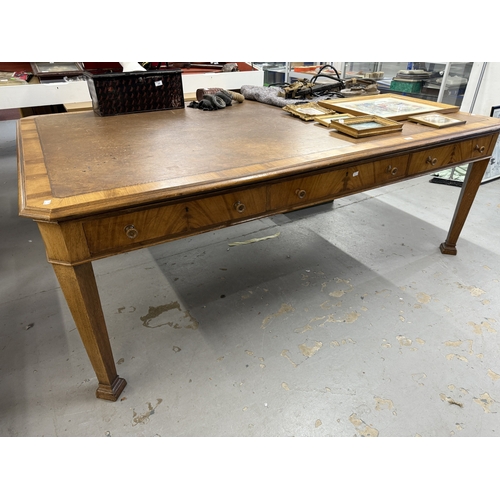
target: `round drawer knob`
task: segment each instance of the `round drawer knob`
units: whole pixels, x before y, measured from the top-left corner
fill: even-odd
[[[485,146],[480,146],[477,144],[474,149],[480,153],[484,153],[485,149]]]
[[[296,191],[296,195],[301,199],[305,198],[306,195],[306,191],[302,189],[297,189]]]
[[[124,232],[125,231],[127,237],[131,239],[135,239],[138,235],[138,231],[135,227],[134,225],[129,225],[124,228]]]
[[[430,156],[429,156],[426,161],[426,163],[428,163],[432,165],[432,166],[436,165],[437,161],[437,158],[433,158]]]
[[[239,201],[237,201],[234,206],[237,212],[239,213],[243,213],[245,211],[246,207],[244,204]]]
[[[391,170],[391,173],[394,177],[397,174],[398,170],[398,168],[396,167]]]

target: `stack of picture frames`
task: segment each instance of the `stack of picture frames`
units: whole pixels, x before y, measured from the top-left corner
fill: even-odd
[[[376,135],[401,131],[403,126],[403,121],[407,120],[427,126],[437,128],[449,127],[466,123],[462,120],[456,119],[444,115],[459,111],[459,107],[452,105],[392,94],[380,94],[376,95],[342,99],[321,100],[316,102],[287,105],[282,109],[306,121],[313,121],[355,138],[369,137]]]

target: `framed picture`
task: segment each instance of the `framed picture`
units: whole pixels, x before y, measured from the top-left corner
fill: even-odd
[[[446,116],[438,113],[430,113],[414,116],[407,117],[409,120],[415,122],[437,128],[442,128],[466,123],[465,121],[452,118]]]
[[[297,116],[303,120],[307,121],[311,121],[315,119],[315,117],[324,116],[328,114],[332,114],[330,110],[314,102],[310,103],[296,104],[288,105],[282,108],[283,110],[291,113],[292,115]]]
[[[348,113],[359,116],[362,115],[373,115],[398,121],[408,119],[409,116],[431,112],[438,113],[449,113],[459,111],[459,106],[450,105],[406,96],[401,96],[393,94],[379,94],[377,95],[351,98],[347,99],[335,99],[319,101],[320,105],[340,113]]]
[[[487,182],[491,180],[496,179],[500,177],[500,137],[496,143],[490,161],[483,177],[482,182]],[[492,106],[490,116],[496,118],[500,118],[500,105],[498,106]]]
[[[359,116],[351,118],[341,119],[335,122],[334,127],[337,131],[341,132],[356,138],[372,136],[392,132],[401,131],[403,126],[402,123],[385,118],[373,115],[369,115],[365,116]]]
[[[31,65],[34,75],[38,77],[40,81],[45,80],[68,77],[75,77],[83,74],[84,68],[82,64],[78,62],[32,62]]]
[[[490,117],[493,117],[500,118],[500,106],[493,106],[491,109]]]
[[[355,116],[350,114],[344,114],[336,113],[334,114],[329,114],[322,116],[318,116],[314,117],[314,120],[322,125],[326,126],[327,127],[335,127],[335,122],[339,121],[337,120],[342,120],[346,118],[352,118]]]

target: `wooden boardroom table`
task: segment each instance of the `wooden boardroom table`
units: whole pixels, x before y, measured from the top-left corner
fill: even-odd
[[[402,131],[367,138],[355,139],[314,122],[305,122],[276,107],[249,100],[211,113],[192,108],[115,116],[99,117],[91,111],[34,116],[20,119],[17,129],[20,215],[32,219],[37,223],[45,245],[48,260],[52,265],[98,380],[97,397],[115,402],[127,383],[117,373],[92,265],[95,260],[251,220],[323,203],[344,196],[426,174],[459,164],[470,163],[447,238],[440,248],[442,253],[455,255],[457,240],[467,217],[500,131],[500,119],[453,112],[445,116],[465,120],[466,124],[440,129],[404,121]]]

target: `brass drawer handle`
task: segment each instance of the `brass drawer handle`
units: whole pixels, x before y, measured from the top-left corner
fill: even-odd
[[[125,232],[127,237],[131,239],[135,239],[138,235],[138,230],[136,229],[134,225],[127,225],[124,229]]]
[[[237,201],[234,206],[237,211],[237,212],[242,213],[245,211],[246,207],[244,204],[239,201]]]
[[[387,172],[390,172],[393,176],[397,174],[398,170],[398,168],[396,167],[393,168],[392,165],[389,165],[387,169]]]
[[[484,153],[485,149],[485,148],[484,144],[483,146],[479,146],[477,143],[474,149],[474,150],[479,151],[480,154]]]
[[[305,198],[306,195],[306,191],[302,189],[297,189],[296,191],[296,195],[301,199]]]
[[[437,162],[437,158],[433,158],[430,156],[429,156],[426,161],[426,163],[428,163],[432,165],[433,166],[435,166]]]

